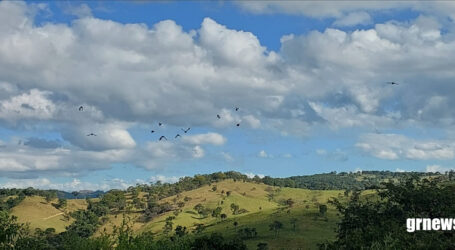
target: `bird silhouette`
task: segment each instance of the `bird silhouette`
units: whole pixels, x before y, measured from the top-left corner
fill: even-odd
[[[391,81],[393,82],[387,82],[388,84],[395,85],[400,85],[398,83]]]
[[[239,127],[240,125],[240,123],[237,123],[236,126]]]
[[[86,135],[88,136],[98,136],[96,134],[92,133],[88,134]]]
[[[160,122],[157,124],[160,126],[162,126],[162,123]]]
[[[164,136],[161,136],[159,139],[159,141],[163,140],[163,139],[167,140],[168,139]]]
[[[81,111],[83,111],[83,106],[80,106],[78,110]]]
[[[219,114],[217,114],[217,118],[220,119],[221,118]]]
[[[186,130],[182,128],[181,130],[185,133],[187,133],[190,129],[191,128],[187,128]]]
[[[237,107],[235,107],[235,111],[238,111],[240,109]]]
[[[178,134],[174,137],[176,138],[181,137],[180,134]]]
[[[151,129],[151,133],[154,133],[156,131],[152,130]]]

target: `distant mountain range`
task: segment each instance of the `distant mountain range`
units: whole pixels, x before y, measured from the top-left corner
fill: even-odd
[[[80,199],[93,198],[97,198],[104,194],[105,194],[105,192],[100,190],[95,191],[89,190],[83,190],[71,192],[62,191],[58,190],[57,192],[57,196],[58,198],[73,199]]]

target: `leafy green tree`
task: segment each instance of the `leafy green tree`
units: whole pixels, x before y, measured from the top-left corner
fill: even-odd
[[[257,233],[256,228],[252,228],[246,227],[241,229],[237,231],[237,233],[240,238],[243,239],[251,239],[256,237],[257,235]]]
[[[47,203],[49,203],[54,199],[57,197],[56,192],[49,191],[45,193],[45,199]]]
[[[181,201],[177,203],[177,205],[180,209],[181,208],[185,206],[185,202]]]
[[[14,246],[17,240],[24,236],[26,232],[26,231],[23,224],[19,224],[15,221],[17,221],[17,217],[13,216],[10,217],[8,213],[5,211],[0,211],[0,249],[11,249],[10,247]]]
[[[67,205],[67,200],[63,198],[60,198],[58,199],[57,208],[61,209],[66,207]]]
[[[194,228],[193,232],[197,234],[200,234],[205,228],[204,224],[200,223],[198,223],[194,224],[195,228]]]
[[[283,223],[279,221],[276,220],[270,224],[269,225],[269,229],[270,231],[274,231],[275,233],[275,239],[278,235],[280,229],[281,230],[283,227]]]
[[[222,208],[220,207],[218,207],[212,211],[212,217],[218,218],[221,214]]]
[[[236,203],[231,203],[230,207],[232,211],[233,216],[234,215],[238,214],[239,210],[239,205],[235,204]]]
[[[204,208],[204,207],[201,203],[197,203],[199,204],[195,205],[193,209],[199,214],[201,213],[201,212]]]
[[[336,241],[320,246],[327,249],[451,249],[455,244],[455,239],[452,234],[439,231],[418,231],[411,233],[407,232],[406,227],[407,218],[451,218],[455,212],[455,183],[445,181],[441,178],[423,179],[416,175],[412,175],[397,183],[384,183],[382,187],[377,190],[380,199],[360,199],[360,192],[354,192],[347,204],[334,198],[331,202],[342,215],[342,219],[338,227]]]
[[[182,237],[186,235],[187,233],[187,228],[185,227],[180,226],[182,225],[178,225],[175,229],[175,233],[178,237]]]
[[[268,244],[263,242],[261,242],[257,244],[257,250],[268,250],[269,248],[268,249]]]

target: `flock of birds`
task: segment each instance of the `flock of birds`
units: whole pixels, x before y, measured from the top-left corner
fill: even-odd
[[[165,140],[167,140],[166,136],[162,135],[161,135],[158,140],[160,141]],[[394,85],[399,85],[399,83],[393,81],[391,82],[386,82],[387,84]],[[185,129],[184,128],[180,129],[186,134],[191,128],[189,127]],[[84,106],[80,106],[78,110],[81,112],[84,110]],[[175,139],[176,139],[182,136],[178,133],[177,133],[174,138]],[[97,135],[93,133],[90,133],[86,135],[89,136],[97,136]],[[239,111],[239,107],[234,107],[235,112],[236,111]],[[221,119],[221,116],[218,114],[216,115],[217,119]],[[160,122],[158,124],[159,128],[160,127],[164,124]],[[150,131],[152,134],[156,132],[155,130],[152,130]],[[240,125],[240,123],[236,123],[236,126],[239,127]],[[381,133],[376,129],[375,129],[376,133]]]
[[[190,127],[186,128],[187,129],[181,128],[181,130],[186,134],[191,129]],[[158,140],[160,141],[165,140],[167,140],[166,136],[162,135],[161,135]],[[180,137],[182,136],[178,133],[177,133],[173,139],[176,139]],[[81,112],[85,109],[83,108],[85,107],[81,106],[77,109]],[[94,133],[90,133],[85,136],[98,136]],[[162,122],[158,122],[158,126],[160,127],[164,125],[163,124]],[[221,116],[218,114],[216,115],[217,119],[221,119]],[[234,109],[235,111],[239,111],[239,107],[235,107]],[[156,132],[155,130],[152,130],[150,131],[152,134]],[[240,123],[236,123],[236,126],[239,127],[240,125]]]

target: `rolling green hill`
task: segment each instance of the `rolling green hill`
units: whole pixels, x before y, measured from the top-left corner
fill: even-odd
[[[32,196],[31,197],[27,197],[18,205],[11,209],[11,214],[18,217],[18,221],[24,223],[30,223],[30,229],[40,228],[44,230],[47,228],[55,228],[57,233],[65,231],[65,227],[71,224],[75,220],[67,215],[71,212],[80,209],[86,209],[87,204],[85,200],[68,200],[68,204],[66,209],[59,210],[52,205],[56,203],[55,199],[48,204],[42,196]]]
[[[138,233],[150,231],[160,237],[164,236],[163,229],[167,217],[174,216],[173,223],[173,228],[179,225],[194,230],[196,224],[204,224],[205,229],[201,234],[208,234],[214,232],[222,232],[224,236],[233,237],[237,235],[237,231],[246,227],[256,229],[258,234],[255,238],[246,240],[247,245],[252,249],[260,242],[266,242],[273,249],[280,249],[280,247],[287,246],[291,248],[316,249],[318,243],[335,237],[334,229],[338,220],[334,209],[329,205],[326,217],[319,216],[319,204],[327,204],[328,199],[332,197],[342,197],[344,190],[314,190],[272,187],[264,184],[229,180],[225,180],[215,184],[209,185],[162,199],[161,203],[169,202],[174,205],[180,202],[184,202],[178,213],[170,211],[154,218],[146,223],[137,221],[143,213],[136,211],[124,213],[130,220],[134,231]],[[123,220],[123,213],[108,215],[109,221],[98,229],[97,236],[103,232],[111,233],[114,226],[119,226]],[[227,215],[227,219],[215,218],[210,215],[204,216],[199,215],[193,208],[198,204],[213,211],[218,206],[222,208],[221,212]],[[269,226],[276,219],[284,224],[283,229],[275,239],[274,232],[269,230]],[[240,209],[245,209],[249,212],[233,215],[230,207],[232,203],[238,205]],[[295,202],[291,207],[284,205],[284,201],[291,199]],[[291,222],[292,217],[297,220],[295,230]],[[272,192],[274,199],[269,199]],[[239,224],[234,227],[234,220]],[[216,187],[216,191],[213,191],[212,187]],[[231,193],[228,197],[227,192]]]

